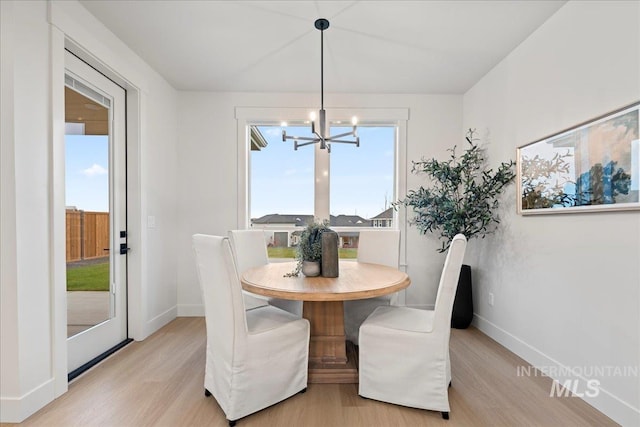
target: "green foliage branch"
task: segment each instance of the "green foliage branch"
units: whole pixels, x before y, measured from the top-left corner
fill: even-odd
[[[426,174],[430,181],[430,186],[421,186],[416,190],[410,190],[405,198],[394,203],[395,208],[402,205],[412,208],[415,217],[410,221],[423,234],[430,232],[438,233],[443,242],[439,252],[445,252],[454,236],[460,232],[468,238],[482,237],[494,231],[500,221],[496,211],[499,205],[498,197],[506,186],[515,179],[514,160],[501,163],[495,172],[486,165],[485,151],[478,146],[474,129],[469,129],[466,136],[467,148],[461,155],[456,155],[456,146],[448,150],[451,154],[447,160],[439,161],[434,158],[427,160],[413,161],[412,174]]]

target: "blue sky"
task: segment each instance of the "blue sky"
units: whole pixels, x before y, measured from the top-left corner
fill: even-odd
[[[103,135],[65,135],[65,141],[66,169],[65,173],[66,181],[66,206],[73,206],[86,211],[109,212],[108,137]]]
[[[385,195],[388,204],[393,201],[394,151],[395,127],[357,127],[360,138],[360,148],[350,144],[332,144],[330,157],[331,191],[330,211],[332,215],[345,214],[356,214],[366,218],[374,217],[385,209]],[[313,214],[314,150],[313,146],[300,147],[296,152],[293,148],[293,141],[289,140],[283,142],[281,138],[282,127],[277,126],[259,126],[260,130],[269,144],[261,151],[251,151],[251,217],[256,218],[270,213],[291,214]],[[286,134],[300,136],[310,136],[310,127],[298,127],[288,126]],[[344,133],[348,128],[332,128],[332,134]]]

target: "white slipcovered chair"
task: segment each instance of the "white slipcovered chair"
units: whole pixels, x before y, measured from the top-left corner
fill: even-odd
[[[238,273],[240,275],[248,269],[269,263],[267,249],[263,230],[232,230],[228,232]],[[302,316],[302,301],[288,300],[269,297],[259,296],[243,290],[246,309],[251,309],[269,304],[280,308],[294,314]]]
[[[450,410],[448,395],[448,388],[451,382],[451,372],[449,350],[451,314],[460,272],[466,247],[466,237],[459,233],[452,240],[440,279],[434,310],[423,310],[404,307],[378,307],[365,321],[360,328],[359,343],[359,394],[364,397],[400,405],[442,412],[443,418],[448,419]]]
[[[228,419],[231,427],[239,419],[283,400],[299,392],[305,391],[307,386],[308,355],[310,327],[309,322],[283,310],[268,305],[245,311],[241,289],[228,238],[197,234],[192,236],[199,281],[202,292],[205,312],[207,340],[204,384],[206,396],[213,395]]]
[[[361,230],[359,236],[357,261],[362,262],[379,264],[397,268],[399,267],[400,239],[400,230]],[[346,339],[358,345],[358,332],[361,324],[378,306],[385,305],[395,305],[397,302],[397,293],[367,299],[344,301],[344,315],[345,333]]]

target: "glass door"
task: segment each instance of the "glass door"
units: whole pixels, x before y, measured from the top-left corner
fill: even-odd
[[[68,372],[74,371],[127,339],[126,314],[126,194],[125,90],[67,51],[65,59],[65,172],[67,307]]]

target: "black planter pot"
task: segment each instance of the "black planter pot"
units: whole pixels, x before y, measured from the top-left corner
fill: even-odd
[[[472,281],[471,276],[471,267],[468,265],[462,265],[462,266],[457,289],[454,301],[451,322],[451,327],[458,329],[465,329],[471,324],[473,317]]]

